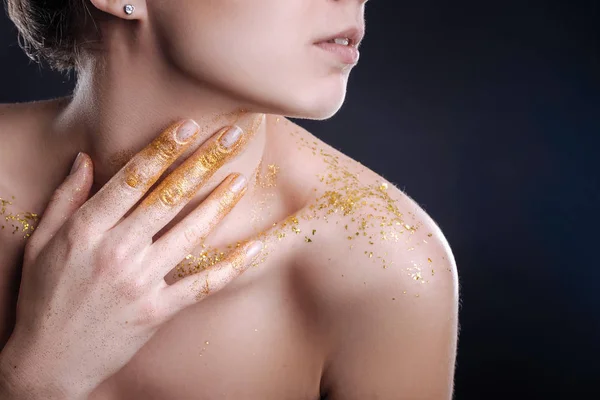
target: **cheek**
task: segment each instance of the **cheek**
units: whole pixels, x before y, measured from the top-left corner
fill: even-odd
[[[255,40],[261,45],[252,47],[240,46],[219,64],[221,69],[215,71],[215,75],[220,73],[219,83],[233,93],[239,94],[246,100],[260,107],[264,107],[263,111],[301,118],[328,118],[339,109],[344,100],[346,91],[348,72],[340,70],[335,64],[317,52],[316,49],[305,43],[300,43],[296,46],[290,45],[290,42],[271,37]]]
[[[168,32],[163,33],[163,49],[174,64],[191,78],[221,89],[268,112],[307,118],[327,118],[338,110],[344,99],[348,72],[342,71],[310,45],[311,31],[305,26],[294,27],[290,21],[281,19],[276,20],[229,18],[211,13],[198,18],[190,18],[183,22],[180,14],[172,16],[176,23],[170,24]]]

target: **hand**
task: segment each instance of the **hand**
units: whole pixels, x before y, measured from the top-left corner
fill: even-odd
[[[206,270],[169,285],[162,278],[200,243],[242,197],[246,188],[246,179],[240,174],[231,174],[194,210],[153,244],[152,239],[185,205],[212,174],[240,150],[242,139],[235,143],[224,133],[243,133],[240,128],[224,129],[209,139],[144,198],[145,193],[189,146],[198,132],[198,126],[191,120],[169,128],[133,158],[87,202],[93,176],[90,158],[82,153],[75,162],[73,171],[54,194],[37,228],[26,244],[15,328],[2,354],[10,374],[17,376],[19,384],[51,387],[70,398],[85,398],[97,385],[124,366],[151,337],[162,324],[184,308],[220,289],[244,271],[262,248],[260,240],[237,247],[230,257]]]

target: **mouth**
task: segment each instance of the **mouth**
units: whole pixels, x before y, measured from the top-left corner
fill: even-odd
[[[337,58],[338,61],[346,65],[357,65],[360,54],[358,48],[365,34],[364,28],[356,26],[350,28],[317,40],[314,45]]]
[[[331,43],[343,46],[358,48],[364,36],[364,28],[354,27],[345,30],[318,40],[315,44],[327,43]]]
[[[314,45],[329,55],[333,56],[342,64],[347,65],[354,65],[358,63],[359,58],[360,54],[357,48],[352,46],[345,45],[341,45],[336,43],[326,42],[321,42]]]
[[[351,28],[318,40],[314,44],[318,47],[335,56],[344,64],[353,65],[357,63],[360,55],[358,49],[358,47],[364,35],[364,30],[356,27]]]

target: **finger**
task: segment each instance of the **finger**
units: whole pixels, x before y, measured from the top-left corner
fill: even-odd
[[[152,237],[177,215],[182,208],[193,198],[196,193],[223,165],[241,152],[251,136],[240,127],[246,125],[246,121],[242,124],[224,128],[207,141],[181,164],[178,168],[166,177],[142,202],[137,208],[120,223],[116,233],[128,237],[143,238],[137,241],[138,245],[152,243]],[[263,123],[264,113],[258,116],[246,115],[246,119]]]
[[[192,120],[184,120],[170,126],[147,146],[138,153],[97,192],[94,196],[83,205],[80,211],[86,218],[90,225],[90,230],[98,232],[104,232],[113,227],[143,196],[147,191],[160,177],[167,168],[189,147],[198,133],[200,127]]]
[[[148,248],[145,258],[152,261],[145,265],[154,265],[151,271],[146,271],[157,281],[163,277],[201,242],[214,228],[234,207],[243,196],[247,189],[247,180],[243,175],[236,173],[230,175],[197,207],[182,220],[167,232],[158,240]]]
[[[80,152],[72,166],[71,172],[64,181],[54,192],[49,202],[44,211],[40,222],[29,239],[27,244],[29,256],[35,256],[41,250],[63,225],[87,199],[93,182],[93,169],[91,161],[88,155]]]
[[[224,260],[210,268],[196,274],[188,276],[173,284],[165,286],[159,291],[159,295],[164,297],[159,304],[164,304],[166,308],[167,318],[172,316],[184,308],[197,302],[202,300],[211,294],[220,290],[235,278],[240,275],[258,258],[263,247],[262,241],[256,240],[239,247],[235,250]]]
[[[233,126],[222,130],[206,142],[190,156],[175,170],[164,179],[115,229],[115,234],[133,238],[137,238],[138,243],[142,244],[152,243],[152,237],[177,215],[182,208],[192,199],[195,194],[221,166],[239,152],[239,145],[243,136],[241,128]],[[233,136],[238,138],[238,142],[231,142],[231,147],[225,147],[223,143]]]

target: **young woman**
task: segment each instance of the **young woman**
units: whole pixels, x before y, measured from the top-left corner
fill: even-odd
[[[364,0],[82,0],[7,0],[9,15],[19,29],[23,46],[31,57],[44,60],[57,69],[77,69],[78,83],[71,97],[0,107],[0,188],[2,224],[0,231],[0,327],[3,348],[0,354],[0,391],[5,398],[142,399],[438,399],[451,398],[457,337],[458,284],[455,263],[449,245],[434,221],[411,199],[392,184],[283,117],[325,119],[336,113],[344,100],[348,75],[358,59],[358,45],[364,34]]]

